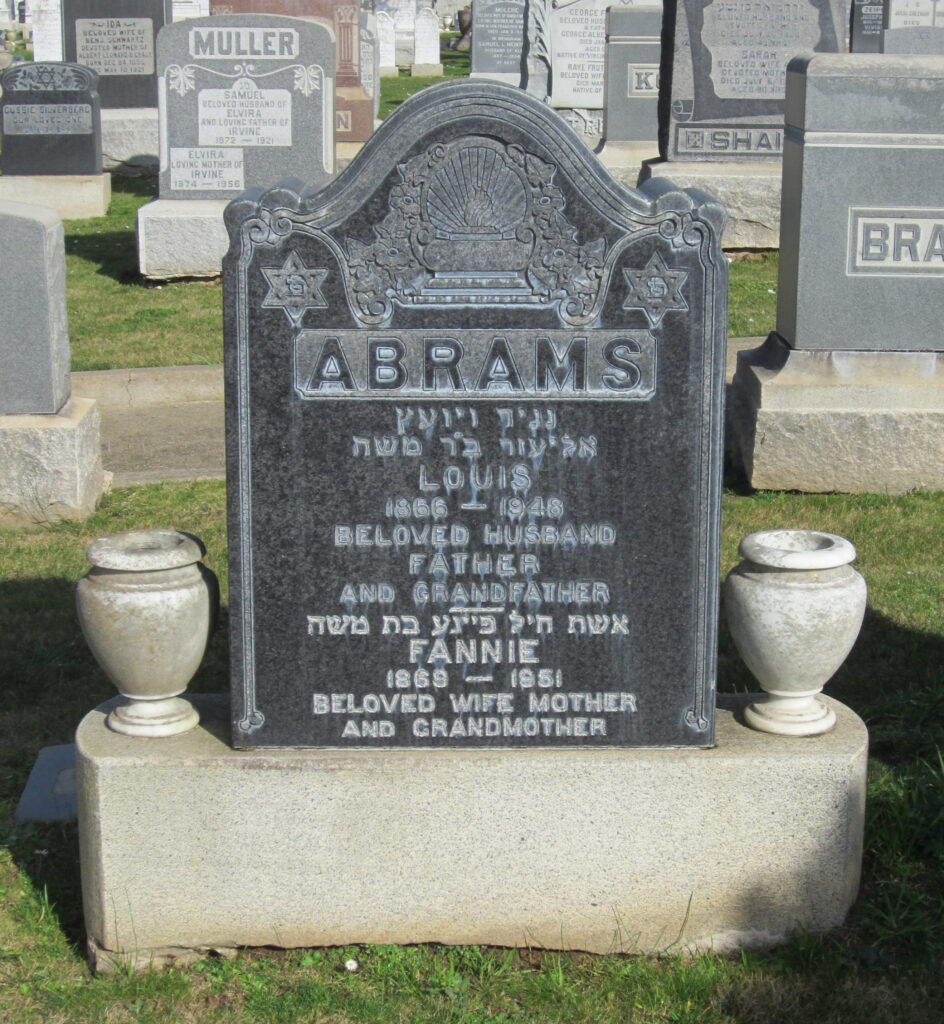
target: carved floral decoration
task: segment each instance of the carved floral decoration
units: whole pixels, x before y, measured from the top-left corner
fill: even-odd
[[[392,300],[405,304],[485,302],[492,305],[513,302],[546,306],[558,301],[563,319],[584,317],[596,301],[603,280],[606,245],[603,237],[581,244],[577,230],[564,215],[565,197],[553,180],[557,167],[514,144],[505,146],[485,138],[468,137],[449,144],[437,144],[397,167],[401,180],[389,190],[387,216],[373,227],[375,239],[369,243],[349,236],[345,243],[350,283],[359,316],[373,322],[390,314]]]

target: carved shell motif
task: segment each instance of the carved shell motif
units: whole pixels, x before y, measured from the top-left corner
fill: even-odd
[[[529,205],[525,184],[519,174],[509,166],[502,155],[493,149],[478,145],[455,150],[429,180],[426,192],[426,207],[429,219],[442,236],[453,238],[491,236],[497,238],[510,238],[527,214]]]

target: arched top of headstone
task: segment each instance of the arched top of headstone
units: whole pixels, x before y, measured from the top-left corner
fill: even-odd
[[[290,187],[248,194],[231,204],[226,214],[232,239],[274,237],[302,222],[330,245],[342,269],[347,301],[355,321],[363,325],[388,323],[398,308],[529,305],[555,312],[562,325],[589,325],[599,319],[614,270],[627,246],[647,234],[657,234],[674,245],[700,250],[702,261],[717,260],[724,213],[720,205],[703,195],[676,190],[667,182],[649,182],[640,192],[616,183],[565,122],[545,104],[512,87],[490,81],[443,84],[417,94],[384,123],[346,170],[321,190],[300,195]],[[503,274],[518,281],[514,296],[500,286]]]
[[[0,76],[0,89],[5,92],[89,92],[96,88],[99,76],[92,70],[79,64],[63,62],[38,62],[21,64],[6,69]]]

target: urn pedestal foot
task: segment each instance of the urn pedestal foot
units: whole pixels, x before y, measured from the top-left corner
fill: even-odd
[[[780,697],[770,694],[768,698],[748,705],[743,712],[747,724],[756,730],[779,735],[800,736],[812,736],[825,734],[834,728],[837,720],[835,712],[814,696],[798,698],[794,697]]]
[[[188,731],[199,723],[199,714],[189,701],[181,697],[173,697],[168,699],[149,701],[132,701],[116,708],[107,715],[106,723],[113,731],[132,736],[161,737],[174,735]]]

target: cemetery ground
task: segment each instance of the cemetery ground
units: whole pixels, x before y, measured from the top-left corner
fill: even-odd
[[[804,936],[775,951],[737,955],[598,956],[525,948],[357,947],[289,951],[251,950],[161,972],[91,976],[85,962],[76,825],[15,824],[12,813],[41,747],[68,742],[84,713],[114,694],[81,638],[74,610],[74,584],[87,568],[84,552],[94,537],[134,528],[172,526],[202,536],[226,597],[225,485],[221,482],[169,483],[113,490],[87,522],[0,531],[0,674],[4,695],[0,766],[0,1021],[200,1022],[521,1021],[851,1022],[937,1024],[944,1016],[944,618],[944,494],[851,496],[750,493],[731,475],[723,506],[723,574],[737,561],[737,540],[753,530],[784,527],[824,529],[853,539],[869,589],[869,609],[858,645],[826,691],[860,713],[870,730],[871,754],[862,888],[845,928],[824,937]],[[135,272],[134,213],[156,190],[149,179],[117,179],[109,217],[66,224],[69,319],[74,369],[215,363],[223,357],[218,281],[145,285]],[[776,259],[739,259],[732,267],[730,336],[762,335],[774,325]],[[225,603],[222,618],[192,692],[225,692],[228,685]],[[719,683],[724,690],[756,690],[722,627],[719,655]],[[251,896],[251,878],[230,881]]]

